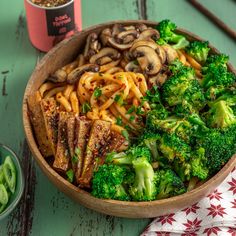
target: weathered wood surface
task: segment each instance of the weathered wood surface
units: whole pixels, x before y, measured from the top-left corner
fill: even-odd
[[[28,39],[24,11],[23,1],[15,0],[10,1],[6,0],[1,0],[0,5],[0,82],[0,129],[0,142],[10,146],[19,154],[24,168],[26,179],[26,187],[24,195],[17,209],[6,219],[0,223],[0,236],[11,235],[55,236],[80,235],[138,235],[150,220],[136,220],[105,216],[87,209],[75,203],[57,190],[47,179],[37,167],[32,158],[24,138],[21,114],[21,104],[25,86],[30,75],[35,65],[42,54],[32,47]],[[204,16],[195,9],[185,0],[128,0],[124,1],[120,0],[113,1],[107,0],[82,0],[83,28],[94,24],[117,19],[148,19],[158,21],[162,19],[169,18],[176,22],[178,26],[189,30],[208,40],[221,51],[230,55],[232,64],[236,65],[236,43],[231,39]],[[236,2],[232,0],[214,0],[214,5],[212,0],[201,0],[200,2],[208,7],[230,26],[236,28],[235,23],[235,18]]]

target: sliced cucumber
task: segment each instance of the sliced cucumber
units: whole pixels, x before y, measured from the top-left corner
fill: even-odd
[[[10,156],[7,156],[4,162],[3,167],[4,178],[8,187],[13,194],[15,192],[16,182],[16,170],[14,164],[11,159]]]
[[[4,176],[3,169],[3,165],[1,165],[0,168],[0,183],[4,183]]]
[[[0,205],[6,205],[8,203],[8,199],[9,199],[7,191],[4,185],[2,184],[0,184]]]

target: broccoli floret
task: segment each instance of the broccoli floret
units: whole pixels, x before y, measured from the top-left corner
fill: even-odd
[[[235,91],[231,91],[224,94],[214,101],[208,103],[209,107],[210,107],[209,111],[204,114],[208,125],[214,128],[220,128],[222,129],[231,126],[231,125],[236,123],[236,117],[234,111],[231,107],[234,107],[236,104],[236,96]]]
[[[168,67],[172,74],[176,74],[180,71],[184,69],[185,69],[184,64],[178,59],[176,59],[172,61],[168,66]]]
[[[177,28],[175,24],[169,20],[168,19],[161,21],[156,27],[160,34],[160,39],[156,42],[160,44],[164,44],[168,43],[172,44],[173,48],[176,49],[184,48],[184,47],[188,46],[189,42],[183,35],[178,34],[174,32],[176,29]]]
[[[126,178],[126,176],[129,171],[124,167],[118,166],[111,164],[109,165],[105,164],[101,166],[100,166],[96,172],[94,173],[92,181],[92,195],[98,198],[113,199],[126,201],[130,200],[130,198],[123,185],[123,183]]]
[[[181,180],[181,181],[186,182],[184,181],[189,181],[191,177],[191,166],[189,162],[188,161],[190,160],[182,162],[178,159],[174,159],[174,161],[172,165],[173,170],[174,170]]]
[[[159,156],[160,156],[158,152],[158,142],[160,139],[160,134],[152,132],[153,131],[146,131],[139,139],[139,141],[142,145],[148,147],[152,154],[152,161],[157,161]]]
[[[193,42],[189,42],[191,43],[186,47],[186,52],[191,56],[197,61],[202,64],[204,64],[206,62],[208,55],[208,53],[210,49],[208,46],[208,42],[194,41]]]
[[[162,87],[163,94],[163,99],[170,107],[177,106],[178,110],[184,113],[192,113],[199,110],[204,106],[205,102],[205,100],[204,95],[199,83],[195,78],[194,71],[193,69],[189,67],[183,66],[179,71],[172,76],[164,83]],[[183,109],[178,108],[183,106]]]
[[[223,86],[226,87],[235,83],[236,79],[235,75],[232,73],[227,71],[227,67],[226,69],[223,65],[219,65],[217,66],[214,64],[210,64],[207,69],[202,80],[201,84],[204,89],[208,89],[211,87]]]
[[[146,158],[142,157],[137,159],[136,159],[132,162],[134,170],[135,170],[135,179],[133,184],[130,188],[130,192],[129,190],[131,196],[134,201],[147,201],[156,200],[157,190],[156,184],[157,178],[151,165],[147,160]]]
[[[107,154],[106,161],[108,163],[112,163],[120,165],[132,165],[133,160],[143,157],[144,159],[145,157],[148,162],[151,162],[152,156],[151,152],[148,147],[139,145],[131,147],[125,152],[118,153],[114,152]]]
[[[166,157],[171,163],[174,159],[178,159],[182,163],[188,160],[189,160],[190,157],[191,147],[181,139],[175,134],[170,134],[164,133],[161,138],[160,141],[159,149],[165,158]]]
[[[157,199],[162,199],[174,196],[185,193],[186,191],[186,189],[183,183],[179,177],[171,170],[169,169],[165,169],[167,170],[161,170],[157,172],[158,178],[159,182],[158,180],[157,186],[158,190]]]
[[[228,56],[224,54],[213,54],[215,55],[211,55],[207,58],[206,63],[206,65],[214,64],[216,66],[221,65],[225,67],[226,69],[227,67],[227,63],[229,60],[229,56]],[[204,69],[206,69],[205,67]]]
[[[191,172],[192,176],[197,177],[202,180],[204,180],[208,177],[209,173],[209,169],[207,165],[207,159],[205,155],[205,149],[201,147],[194,152],[193,153],[191,157]]]
[[[232,125],[227,129],[223,130],[211,129],[200,138],[199,137],[197,145],[205,149],[205,155],[207,159],[207,165],[209,169],[209,172],[211,175],[219,171],[222,167],[232,156],[232,155],[236,153],[236,125]]]

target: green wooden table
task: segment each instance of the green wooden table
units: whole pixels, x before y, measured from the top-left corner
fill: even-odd
[[[26,186],[24,195],[16,210],[6,219],[0,223],[0,236],[15,235],[55,236],[84,235],[122,235],[126,236],[139,235],[150,220],[146,219],[126,219],[102,215],[77,204],[55,188],[42,173],[33,160],[25,140],[22,124],[22,115],[21,110],[23,93],[27,82],[32,71],[43,54],[31,46],[28,38],[23,0],[0,0],[0,7],[0,120],[0,142],[12,147],[20,157],[24,170],[26,181]],[[221,51],[229,55],[232,63],[236,66],[236,43],[185,0],[82,0],[83,28],[102,22],[120,19],[148,19],[156,21],[167,18],[173,20],[178,26],[189,30],[208,40]],[[201,0],[200,2],[207,6],[230,26],[236,28],[235,14],[236,10],[236,0]]]

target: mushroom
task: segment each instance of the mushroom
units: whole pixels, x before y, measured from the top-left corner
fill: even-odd
[[[163,65],[166,61],[167,57],[165,50],[163,49],[164,48],[159,45],[157,44],[156,43],[157,47],[155,50],[160,58]]]
[[[138,38],[139,34],[136,29],[132,26],[131,26],[127,28],[123,27],[123,29],[120,25],[116,25],[113,27],[112,36],[108,38],[108,42],[111,46],[121,50],[125,50],[131,47],[133,42]]]
[[[156,45],[158,44],[152,41],[144,40],[139,40],[135,42],[130,49],[131,52],[135,50],[137,47],[142,46],[147,46],[154,49],[155,50],[157,49],[159,45]],[[165,51],[164,52],[165,54]]]
[[[153,39],[154,41],[158,40],[160,36],[158,31],[152,28],[147,28],[149,29],[144,30],[140,35],[138,40],[142,40]]]
[[[95,63],[101,65],[103,65],[112,61],[112,60],[116,60],[120,58],[120,54],[116,49],[108,47],[101,49],[98,53],[94,55],[90,58],[89,62],[93,64]]]
[[[100,38],[103,45],[104,46],[106,46],[108,42],[108,37],[109,39],[112,35],[111,29],[109,28],[105,28],[101,33]]]
[[[83,73],[88,72],[98,72],[100,68],[99,65],[93,64],[86,64],[84,65],[83,65],[79,67],[78,67],[69,73],[67,77],[67,81],[69,84],[73,84],[77,82],[83,74]]]
[[[175,49],[174,49],[169,45],[165,44],[167,45],[162,45],[161,47],[165,50],[167,59],[167,62],[170,63],[177,58],[178,58],[178,55]]]
[[[141,69],[137,62],[138,61],[132,61],[128,63],[125,67],[125,71],[129,71],[138,73],[141,72]]]
[[[81,65],[85,64],[85,59],[83,54],[79,54],[76,59],[77,62],[78,60],[78,66],[83,66]]]
[[[141,23],[136,26],[136,27],[139,32],[142,32],[147,29],[147,26],[144,24]]]
[[[148,75],[153,75],[157,74],[160,70],[162,65],[159,57],[153,48],[146,46],[139,46],[141,47],[137,47],[133,52],[133,56],[138,59],[137,60],[143,72],[147,74]]]
[[[60,70],[59,68],[56,72],[55,70],[55,73],[51,75],[52,76],[48,78],[48,81],[55,82],[53,83],[58,83],[65,82],[67,78],[67,74],[65,70],[62,68]]]
[[[84,49],[84,53],[83,53],[86,60],[87,60],[93,55],[97,52],[91,48],[91,44],[96,41],[97,41],[98,36],[97,35],[96,33],[92,33],[87,36],[86,44]]]
[[[154,76],[149,78],[148,80],[151,85],[155,85],[162,86],[164,84],[168,77],[166,73],[163,73],[162,72],[158,73],[158,74]]]

